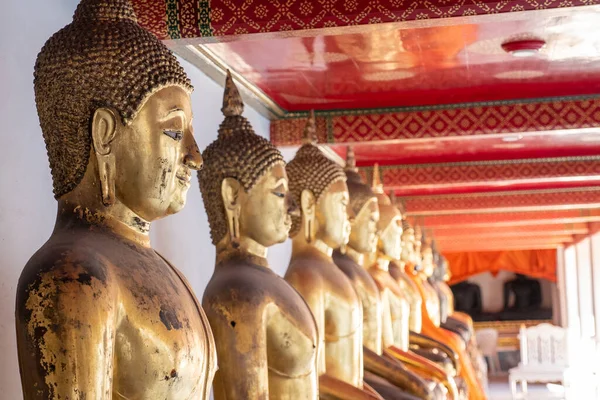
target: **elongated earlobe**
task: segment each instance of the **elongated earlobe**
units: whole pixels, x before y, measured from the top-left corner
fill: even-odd
[[[222,183],[221,192],[225,209],[228,225],[229,237],[232,248],[238,248],[240,244],[240,220],[241,206],[239,202],[239,198],[240,190],[242,190],[240,183],[236,179],[230,178],[225,178]]]
[[[106,206],[111,206],[115,201],[115,174],[116,168],[114,155],[111,145],[115,137],[117,127],[115,114],[112,110],[105,108],[98,108],[94,114],[91,128],[92,140],[96,157],[101,189],[102,202]]]
[[[301,206],[303,218],[304,230],[305,239],[307,243],[312,243],[315,239],[316,234],[315,229],[316,207],[314,194],[308,190],[304,190],[301,194]]]

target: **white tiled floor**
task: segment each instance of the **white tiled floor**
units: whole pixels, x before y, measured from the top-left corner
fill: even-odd
[[[511,400],[511,395],[508,382],[504,381],[489,382],[489,400]],[[539,399],[552,399],[561,398],[561,396],[554,393],[545,385],[533,384],[528,384],[528,399],[536,400]]]

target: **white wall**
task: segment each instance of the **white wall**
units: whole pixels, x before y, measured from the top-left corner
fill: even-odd
[[[0,117],[3,122],[0,166],[0,372],[1,399],[22,399],[17,361],[14,319],[14,306],[16,286],[21,270],[29,258],[49,238],[55,219],[56,203],[52,195],[51,177],[44,144],[35,108],[33,86],[33,68],[37,54],[50,35],[70,22],[77,0],[3,1],[3,11],[0,15],[0,87],[2,91],[0,98]],[[206,217],[196,179],[193,179],[186,208],[179,214],[153,224],[152,239],[155,247],[185,273],[199,298],[212,273],[214,264],[214,249],[211,244]],[[183,63],[196,88],[193,98],[196,138],[201,149],[215,139],[218,125],[222,118],[220,113],[222,89],[188,64]],[[271,249],[269,261],[276,272],[283,273],[288,265],[291,247],[289,242]],[[259,135],[268,135],[269,122],[247,107],[245,113]]]

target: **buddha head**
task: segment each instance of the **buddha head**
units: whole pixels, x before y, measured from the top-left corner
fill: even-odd
[[[435,263],[434,250],[433,243],[431,238],[422,233],[421,238],[422,243],[421,248],[421,271],[424,276],[429,277],[433,275],[436,266]]]
[[[296,240],[303,240],[307,243],[314,243],[319,240],[329,247],[335,249],[345,244],[348,240],[349,225],[347,209],[349,197],[345,174],[342,167],[327,157],[316,145],[316,129],[313,111],[311,113],[304,130],[304,142],[286,168],[290,181],[290,190],[294,200],[300,207],[301,215],[294,217],[290,236]]]
[[[212,241],[218,249],[237,248],[242,243],[255,245],[265,248],[286,240],[291,226],[290,214],[295,208],[288,193],[288,179],[283,158],[279,150],[267,140],[257,135],[247,119],[241,115],[243,110],[243,102],[229,72],[226,79],[222,111],[225,117],[218,130],[218,138],[204,150],[204,169],[198,173],[200,187],[210,227]]]
[[[73,22],[53,35],[46,43],[37,57],[34,74],[35,100],[52,173],[55,198],[88,207],[125,210],[146,221],[151,221],[178,211],[184,206],[192,170],[198,170],[203,163],[193,135],[190,95],[192,86],[177,58],[153,35],[139,26],[133,9],[127,0],[82,0],[74,14]]]
[[[443,271],[442,280],[445,282],[449,282],[452,277],[452,273],[449,266],[448,260],[445,257],[441,256],[443,268],[442,273]]]
[[[403,232],[401,237],[402,241],[402,245],[401,260],[405,262],[413,262],[414,258],[413,256],[415,249],[414,250],[415,236],[414,229],[406,218],[404,213],[401,223]]]
[[[376,252],[378,241],[378,224],[380,217],[378,202],[375,194],[367,184],[363,183],[356,167],[354,152],[352,147],[348,147],[347,152],[347,157],[345,170],[350,198],[349,208],[355,216],[351,225],[351,231],[348,246],[359,253],[368,254]]]
[[[389,197],[385,194],[381,180],[379,167],[376,163],[373,170],[372,190],[377,197],[380,217],[377,224],[377,228],[379,233],[378,238],[378,249],[382,254],[391,259],[396,260],[400,259],[402,248],[402,216],[400,212]]]

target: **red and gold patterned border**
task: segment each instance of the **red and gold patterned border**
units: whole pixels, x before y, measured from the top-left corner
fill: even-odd
[[[437,138],[494,134],[519,133],[589,128],[600,126],[600,97],[580,99],[537,100],[533,102],[506,103],[497,103],[485,105],[467,105],[412,108],[396,111],[365,113],[365,111],[348,111],[343,115],[317,115],[317,119],[320,123],[319,135],[330,143],[350,143],[406,139]],[[300,144],[306,118],[276,120],[271,123],[271,141],[280,146]]]
[[[163,0],[159,1],[145,0],[132,0],[141,24],[162,39],[167,39],[219,37],[249,34],[297,31],[312,29],[353,26],[393,22],[398,22],[506,13],[530,10],[538,10],[599,4],[598,0],[508,0],[503,1],[489,0],[417,0],[411,1],[389,0]]]
[[[419,218],[419,224],[430,229],[461,227],[485,227],[491,229],[495,226],[525,226],[533,224],[582,223],[600,222],[600,209],[578,209],[576,210],[544,210],[520,212],[494,212],[471,214],[426,215]]]
[[[600,208],[600,188],[577,188],[566,190],[532,191],[516,192],[487,193],[463,195],[420,196],[404,198],[406,208],[410,216],[450,214],[468,214],[490,212],[512,211],[538,209],[565,209]]]
[[[553,182],[572,183],[578,186],[593,186],[587,181],[600,180],[600,157],[594,156],[583,157],[496,161],[488,162],[465,162],[438,164],[425,164],[390,166],[381,166],[382,181],[386,188],[394,189],[398,195],[425,192],[430,190],[448,188],[465,185],[484,185],[488,186],[510,182],[514,184],[522,183]],[[372,167],[365,167],[366,175],[370,176]]]

